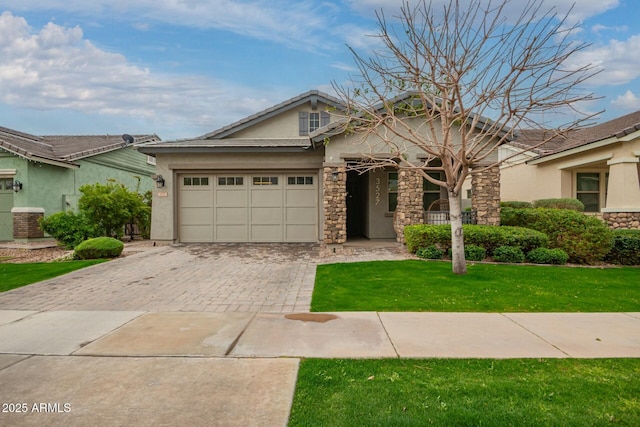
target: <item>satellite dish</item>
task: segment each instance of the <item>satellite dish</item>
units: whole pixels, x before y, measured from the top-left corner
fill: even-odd
[[[134,141],[134,137],[128,134],[124,134],[123,133],[122,138],[126,144],[132,144]]]

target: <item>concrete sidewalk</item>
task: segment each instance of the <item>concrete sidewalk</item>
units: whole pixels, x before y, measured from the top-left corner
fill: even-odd
[[[25,403],[25,413],[0,413],[0,425],[210,425],[231,426],[286,425],[295,387],[299,358],[561,358],[640,357],[640,313],[396,313],[380,312],[300,313],[242,313],[62,311],[45,312],[13,310],[0,312],[0,397],[3,404]]]

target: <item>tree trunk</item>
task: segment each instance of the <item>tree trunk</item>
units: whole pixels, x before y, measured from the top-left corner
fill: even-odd
[[[451,228],[452,256],[452,270],[454,274],[466,274],[467,270],[464,251],[464,247],[462,221],[461,196],[450,191],[448,193]]]

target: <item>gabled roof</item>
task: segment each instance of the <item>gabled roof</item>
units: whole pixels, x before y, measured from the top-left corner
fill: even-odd
[[[630,114],[589,127],[571,132],[565,136],[558,136],[541,146],[534,148],[533,147],[554,131],[542,129],[538,130],[528,129],[524,129],[517,132],[517,137],[511,144],[524,149],[530,149],[539,155],[534,161],[542,161],[551,156],[557,157],[568,151],[583,147],[586,149],[590,144],[599,143],[611,138],[616,139],[611,142],[617,142],[617,140],[640,130],[640,110]]]
[[[312,90],[299,95],[252,115],[195,139],[221,139],[261,122],[287,111],[310,102],[312,106],[320,102],[341,110],[345,110],[345,105],[337,98],[317,90]]]
[[[75,135],[63,136],[37,136],[2,127],[0,127],[0,148],[18,156],[26,159],[68,168],[76,168],[80,166],[74,161],[84,158],[90,157],[98,154],[123,148],[128,145],[120,135],[93,135],[79,136]],[[133,146],[148,142],[161,140],[157,135],[136,135],[134,139]]]

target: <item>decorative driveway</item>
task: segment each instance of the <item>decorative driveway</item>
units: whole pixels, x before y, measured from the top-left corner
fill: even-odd
[[[319,245],[309,244],[191,244],[158,247],[41,282],[0,294],[0,310],[33,310],[38,311],[71,310],[236,312],[294,312],[309,311],[317,264],[322,263],[380,259],[401,259],[409,257],[402,247],[392,245],[381,248],[347,248],[345,254],[321,254]]]

